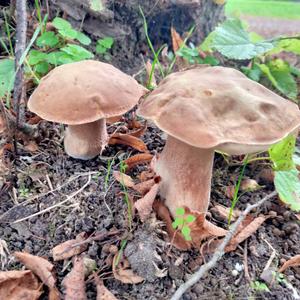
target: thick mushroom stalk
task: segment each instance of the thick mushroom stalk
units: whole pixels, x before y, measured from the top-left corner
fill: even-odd
[[[71,157],[79,159],[86,160],[93,158],[102,153],[103,150],[107,144],[108,140],[108,137],[106,129],[106,123],[105,119],[101,119],[94,122],[78,125],[69,125],[65,132],[64,145],[66,153]]]
[[[165,200],[165,204],[169,209],[174,218],[178,207],[186,207],[195,212],[205,215],[207,211],[209,203],[211,182],[214,151],[213,149],[203,149],[194,147],[175,138],[169,135],[166,144],[155,165],[155,172],[161,177],[160,194]]]

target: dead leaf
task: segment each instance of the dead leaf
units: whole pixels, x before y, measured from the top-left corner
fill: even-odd
[[[86,300],[87,298],[85,290],[84,269],[83,257],[76,257],[73,261],[73,267],[71,271],[67,274],[62,283],[65,289],[65,300]]]
[[[115,116],[108,118],[106,118],[106,123],[109,125],[119,122],[122,120],[123,115],[119,115],[121,116]]]
[[[173,26],[171,28],[171,34],[173,50],[173,51],[176,56],[176,53],[180,48],[183,44],[184,42]]]
[[[126,171],[130,170],[131,169],[137,165],[145,163],[148,163],[152,161],[153,155],[148,153],[141,153],[143,154],[138,154],[130,157],[123,162],[127,165]]]
[[[172,224],[172,220],[168,209],[161,201],[155,200],[153,204],[153,208],[157,214],[158,218],[165,222],[166,226],[166,230],[168,234],[170,241],[172,241],[172,245],[173,245],[180,250],[186,251],[187,250],[191,248],[191,243],[185,240],[183,236],[177,231],[173,229]]]
[[[35,141],[29,141],[29,142],[25,144],[24,149],[25,150],[30,152],[34,152],[38,151],[39,148]]]
[[[130,188],[134,186],[135,186],[135,184],[133,180],[130,176],[120,172],[121,171],[113,171],[113,175],[116,180],[123,185],[127,186],[125,187],[130,187]]]
[[[32,117],[26,122],[31,125],[35,125],[39,123],[39,122],[43,120],[42,118],[36,115]]]
[[[48,286],[49,290],[49,300],[56,300],[60,299],[59,293],[56,287],[56,279],[53,273],[53,270],[54,266],[47,260],[41,257],[35,256],[28,253],[22,252],[15,252],[14,255],[18,261],[19,261],[23,264],[40,278],[43,283]]]
[[[144,170],[146,171],[142,171],[138,176],[138,177],[142,183],[143,182],[153,178],[155,175],[155,173],[151,170]]]
[[[141,152],[146,152],[148,151],[147,147],[143,141],[129,134],[115,133],[110,137],[108,144],[110,145],[114,145],[117,144],[126,145],[131,147]]]
[[[296,218],[300,221],[300,214],[295,214]]]
[[[5,131],[6,127],[4,119],[0,113],[0,134],[1,134]]]
[[[134,203],[134,206],[137,210],[141,220],[143,222],[145,221],[152,211],[152,206],[155,199],[157,195],[159,187],[159,183],[157,183],[153,185],[147,194],[145,194],[145,196],[141,198]]]
[[[127,259],[125,259],[122,254],[120,260],[119,257],[119,251],[114,257],[112,266],[113,272],[115,278],[123,283],[130,284],[135,284],[140,283],[144,281],[144,278],[141,277],[135,274],[134,274],[133,270],[129,268],[129,264]]]
[[[134,131],[132,131],[128,134],[130,135],[138,138],[142,136],[145,132],[147,128],[147,122],[144,122],[144,124],[136,130]]]
[[[56,261],[63,260],[72,257],[81,253],[87,249],[88,245],[87,243],[82,244],[82,243],[86,238],[86,234],[87,233],[83,232],[76,236],[76,239],[73,239],[62,243],[56,246],[52,249],[53,260]],[[80,244],[81,245],[76,245],[76,244]]]
[[[239,233],[233,237],[228,245],[226,246],[225,251],[225,252],[229,252],[235,250],[239,244],[245,240],[253,234],[269,217],[270,216],[260,216],[256,218],[242,229],[241,229]]]
[[[133,189],[143,195],[145,195],[155,184],[155,180],[153,177],[152,179],[142,182],[133,186],[132,185],[132,190]]]
[[[94,274],[94,279],[96,284],[97,290],[97,299],[95,300],[118,300],[104,285],[103,281],[99,279],[99,278],[95,272]]]
[[[260,189],[261,187],[257,182],[256,180],[252,179],[248,179],[250,178],[242,180],[240,187],[241,191],[254,191]]]
[[[224,221],[228,221],[230,213],[230,208],[220,205],[215,205],[210,211]],[[233,210],[231,220],[234,221],[238,218],[241,212],[238,210]]]
[[[34,274],[29,270],[24,271],[14,271],[0,272],[0,299],[7,300],[36,300],[40,297],[43,292],[41,289],[42,285],[38,281]]]
[[[277,271],[281,273],[285,271],[287,268],[292,267],[296,267],[300,266],[300,254],[298,255],[297,255],[293,257],[284,263],[282,266],[282,267]]]

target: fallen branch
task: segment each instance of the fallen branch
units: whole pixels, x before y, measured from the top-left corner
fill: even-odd
[[[260,206],[267,201],[277,195],[276,190],[256,203],[252,205],[248,205],[246,209],[242,213],[239,217],[237,221],[233,224],[231,228],[226,235],[222,243],[218,247],[210,261],[200,267],[200,269],[191,276],[190,279],[181,285],[172,296],[171,300],[179,300],[186,291],[201,279],[204,275],[208,271],[215,266],[217,262],[221,259],[225,252],[224,253],[225,248],[228,244],[237,231],[239,226],[243,221],[250,211]]]

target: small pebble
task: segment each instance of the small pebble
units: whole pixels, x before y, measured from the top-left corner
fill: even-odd
[[[239,273],[235,268],[234,270],[231,271],[233,272],[231,272],[234,277],[236,277],[240,274]]]

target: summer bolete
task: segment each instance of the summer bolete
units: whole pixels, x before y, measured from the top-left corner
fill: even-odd
[[[201,67],[174,73],[166,77],[152,93],[142,100],[138,111],[139,115],[152,120],[162,130],[168,134],[166,144],[155,165],[155,170],[161,178],[160,189],[160,194],[173,217],[177,208],[186,207],[196,213],[205,215],[209,204],[214,151],[219,150],[232,155],[251,153],[267,150],[271,145],[276,143],[300,126],[300,112],[296,104],[277,95],[260,84],[249,79],[243,74],[235,69],[223,67]]]
[[[106,129],[106,118],[122,115],[136,105],[141,96],[145,93],[145,88],[140,85],[130,76],[126,74],[109,64],[91,60],[87,60],[79,62],[71,63],[57,67],[47,74],[41,81],[39,85],[30,97],[28,104],[29,109],[44,119],[49,121],[67,124],[68,126],[65,132],[64,144],[66,153],[72,157],[85,160],[90,159],[100,154],[107,144],[108,137]]]

